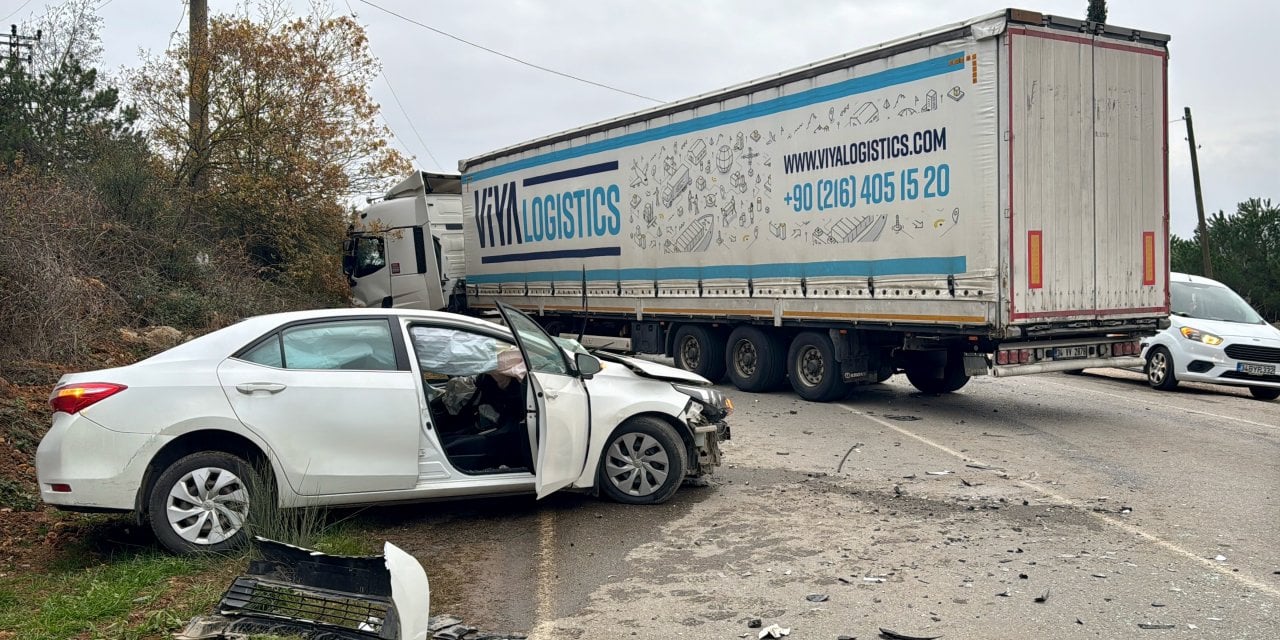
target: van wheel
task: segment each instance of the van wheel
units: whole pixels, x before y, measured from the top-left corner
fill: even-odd
[[[764,392],[777,388],[785,375],[786,352],[780,341],[765,331],[755,326],[746,325],[738,327],[730,334],[727,347],[726,368],[729,380],[740,390],[748,392]]]
[[[659,504],[669,500],[683,481],[687,467],[683,442],[670,424],[653,417],[639,416],[630,419],[620,425],[611,437],[601,457],[598,473],[598,482],[602,492],[616,502],[627,504]]]
[[[725,345],[721,336],[706,326],[694,324],[685,324],[677,330],[674,340],[674,359],[676,366],[699,375],[717,384],[725,375]]]
[[[1173,359],[1169,351],[1164,346],[1156,346],[1149,350],[1145,367],[1145,372],[1150,386],[1159,390],[1171,390],[1177,386],[1179,382],[1175,375]]]
[[[947,352],[945,363],[941,367],[922,365],[907,366],[906,374],[910,383],[923,393],[936,394],[951,393],[965,386],[971,377],[965,373],[963,361],[963,354],[959,352]]]
[[[849,387],[844,384],[839,362],[835,358],[834,346],[829,336],[824,333],[810,331],[799,334],[792,342],[787,355],[788,371],[792,387],[797,394],[804,399],[817,402],[828,402],[848,393]]]
[[[159,476],[150,489],[147,502],[149,523],[159,542],[168,550],[181,554],[208,552],[215,553],[227,551],[243,545],[247,537],[245,530],[251,500],[257,495],[249,466],[243,459],[224,452],[206,451],[188,455],[169,465]]]
[[[1280,389],[1269,387],[1250,387],[1249,390],[1254,398],[1267,401],[1273,400],[1280,396]]]

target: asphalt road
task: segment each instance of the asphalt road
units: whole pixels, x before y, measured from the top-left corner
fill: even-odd
[[[710,488],[685,487],[667,505],[629,508],[586,496],[501,499],[374,510],[389,539],[420,558],[432,582],[432,613],[450,612],[489,630],[525,632],[537,638],[756,638],[750,619],[791,629],[790,638],[879,637],[881,627],[912,635],[952,638],[1280,638],[1280,402],[1258,402],[1240,391],[1186,384],[1176,393],[1150,391],[1137,374],[1100,369],[1084,376],[1046,375],[1000,380],[979,378],[951,396],[920,396],[899,376],[841,403],[813,405],[785,392],[749,395],[728,388],[737,406],[723,467]]]

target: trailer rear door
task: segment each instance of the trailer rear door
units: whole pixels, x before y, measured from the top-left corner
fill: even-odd
[[[1009,129],[1008,150],[1008,245],[1010,320],[1015,324],[1098,319],[1145,315],[1167,311],[1167,247],[1165,47],[1140,42],[1047,28],[1010,26],[1006,38]]]

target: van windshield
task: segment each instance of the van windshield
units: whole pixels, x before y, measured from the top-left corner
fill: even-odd
[[[1228,287],[1198,283],[1176,281],[1171,283],[1171,307],[1170,312],[1174,315],[1191,318],[1250,324],[1263,324],[1264,320],[1248,303]]]

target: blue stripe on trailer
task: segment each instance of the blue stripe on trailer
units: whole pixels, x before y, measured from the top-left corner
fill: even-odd
[[[911,64],[753,104],[617,137],[519,160],[462,175],[463,182],[471,182],[525,169],[702,130],[726,125],[858,94],[965,69],[964,64],[954,64],[957,59],[963,60],[966,53],[962,51]]]

